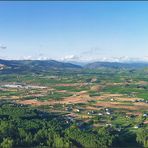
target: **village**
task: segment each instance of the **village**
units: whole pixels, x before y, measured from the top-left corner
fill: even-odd
[[[34,108],[41,110],[46,114],[46,112],[57,112],[65,115],[65,121],[67,124],[71,123],[75,123],[81,128],[88,128],[105,126],[113,128],[119,132],[123,129],[129,128],[135,130],[144,126],[148,125],[148,101],[144,99],[135,97],[128,95],[122,94],[118,94],[104,93],[100,88],[100,84],[98,85],[91,83],[84,83],[78,84],[76,83],[72,84],[66,83],[68,84],[56,84],[53,88],[52,86],[36,85],[27,84],[23,83],[18,83],[14,82],[12,83],[3,83],[0,87],[1,94],[0,99],[11,100],[14,104],[14,105],[22,107],[26,105],[30,105]],[[66,88],[71,87],[78,87],[83,88],[83,85],[88,87],[82,90],[74,92],[70,90],[66,90]],[[61,87],[60,90],[56,90],[57,87]],[[91,94],[88,88],[92,91]],[[95,94],[93,97],[92,92]],[[113,85],[117,85],[116,83]],[[49,77],[52,78],[54,77]]]

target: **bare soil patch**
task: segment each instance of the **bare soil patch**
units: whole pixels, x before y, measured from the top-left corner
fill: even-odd
[[[138,104],[139,103],[134,104],[134,106],[129,106],[116,102],[99,102],[95,105],[99,106],[113,108],[118,108],[130,110],[135,110],[148,109],[148,104],[143,104],[145,103],[141,104],[142,103]]]
[[[57,101],[53,99],[46,101],[40,101],[33,99],[34,100],[29,100],[19,101],[19,103],[24,104],[28,104],[37,106],[44,105],[64,104],[72,104],[83,103],[87,103],[89,101],[95,100],[94,101],[98,100],[99,101],[100,99],[100,102],[94,103],[95,106],[90,106],[84,107],[88,110],[100,110],[100,109],[105,107],[112,108],[125,109],[133,111],[144,110],[148,110],[148,104],[147,104],[143,102],[137,102],[135,103],[131,102],[131,106],[130,104],[124,104],[123,105],[124,101],[133,101],[138,99],[136,98],[132,98],[124,97],[123,98],[121,94],[105,94],[101,96],[97,97],[90,97],[85,90],[81,92],[76,93],[80,95],[76,96],[72,96],[65,98],[62,100]],[[115,101],[111,102],[112,101],[108,101],[105,99],[109,97],[115,97]],[[116,102],[116,100],[119,101],[123,101],[122,103],[120,102]],[[102,100],[103,100],[105,101],[102,102]],[[101,108],[98,108],[99,107]]]

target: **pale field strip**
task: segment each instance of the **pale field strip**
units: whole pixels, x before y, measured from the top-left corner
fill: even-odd
[[[97,107],[91,107],[93,106],[86,107],[86,109],[97,110],[99,110],[98,106],[112,108],[118,108],[130,110],[148,110],[148,104],[147,104],[143,102],[138,102],[134,103],[132,102],[140,98],[131,98],[125,97],[125,98],[120,94],[105,94],[102,96],[95,97],[91,97],[85,92],[87,91],[83,91],[76,94],[79,96],[73,96],[65,98],[62,100],[58,101],[50,99],[51,100],[44,101],[30,100],[19,101],[18,103],[34,105],[37,106],[42,105],[46,105],[63,104],[68,104],[85,103],[90,103],[87,101],[94,101],[105,100],[102,102],[96,102],[95,105]],[[120,103],[122,102],[117,102],[116,100],[121,101],[131,101],[132,104],[132,106],[125,104]],[[106,97],[107,98],[110,97],[114,97],[117,99],[114,101],[105,101]]]

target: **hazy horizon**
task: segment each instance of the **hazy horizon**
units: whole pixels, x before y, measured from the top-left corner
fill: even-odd
[[[117,62],[144,61],[148,62],[148,46],[147,42],[148,38],[148,2],[130,2],[126,1],[120,2],[70,2],[62,2],[58,1],[54,2],[13,2],[9,1],[7,2],[0,2],[0,59],[35,59],[42,60],[51,59],[63,61],[76,61],[80,62],[99,61],[113,61]]]

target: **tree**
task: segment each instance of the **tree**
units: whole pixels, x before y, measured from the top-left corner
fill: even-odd
[[[4,148],[12,148],[13,144],[13,140],[9,138],[4,138],[2,144],[1,142],[1,147]]]
[[[45,142],[47,139],[48,138],[47,131],[46,129],[42,129],[40,130],[36,133],[34,137],[34,141],[36,141],[36,143],[40,144],[41,143],[45,143]]]
[[[33,142],[33,138],[31,134],[32,133],[28,133],[28,134],[25,138],[25,142],[27,146],[30,146]]]
[[[70,143],[69,140],[66,139],[57,134],[56,134],[53,136],[54,140],[53,147],[64,148],[69,148],[70,147]]]
[[[99,140],[98,138],[98,143],[100,147],[105,148],[111,146],[113,140],[113,136],[111,136],[108,130],[109,129],[103,128],[99,128],[98,132],[98,136]]]
[[[53,141],[52,137],[49,135],[47,141],[47,145],[50,147],[52,147]]]
[[[139,143],[144,144],[142,145],[146,148],[148,148],[148,128],[144,129],[143,127],[143,129],[139,129],[138,133],[137,131],[137,136],[136,141]]]

